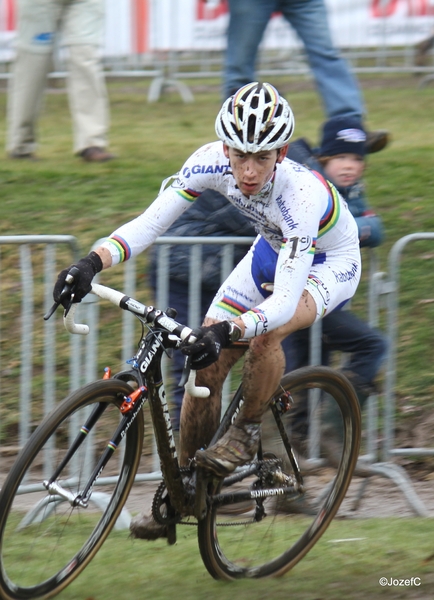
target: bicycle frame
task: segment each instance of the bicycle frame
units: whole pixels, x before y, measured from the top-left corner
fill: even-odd
[[[131,395],[125,398],[120,408],[123,418],[100,458],[82,492],[77,496],[73,496],[55,482],[59,474],[77,450],[98,419],[105,407],[98,406],[83,425],[65,458],[50,478],[44,485],[51,494],[60,496],[72,503],[86,507],[96,481],[146,401],[149,405],[158,452],[160,458],[162,474],[169,492],[173,508],[180,513],[184,513],[189,500],[182,480],[163,380],[161,365],[162,354],[177,344],[169,339],[170,333],[154,325],[148,324],[139,317],[149,330],[148,334],[141,338],[138,351],[129,362],[133,368],[114,374],[113,378],[125,381],[135,381],[138,387]]]
[[[180,513],[185,512],[188,498],[181,476],[169,410],[167,402],[161,366],[161,359],[167,347],[171,347],[167,332],[150,327],[149,333],[141,340],[139,350],[133,358],[133,369],[114,376],[125,380],[132,377],[137,381],[138,385],[146,388],[146,393],[151,415],[162,474],[169,492],[173,508]]]
[[[79,500],[85,503],[99,475],[119,442],[146,400],[148,400],[162,473],[172,507],[179,515],[194,514],[199,520],[205,516],[208,508],[206,501],[207,478],[201,473],[196,473],[196,491],[194,495],[185,488],[177,455],[163,378],[161,364],[163,354],[170,348],[177,348],[182,340],[191,333],[191,329],[176,322],[170,315],[170,309],[165,313],[151,306],[147,307],[119,292],[94,283],[92,289],[97,295],[108,300],[135,315],[149,331],[146,335],[142,335],[137,353],[129,362],[132,366],[131,370],[122,371],[112,377],[128,381],[134,380],[138,386],[136,391],[122,403],[124,417],[115,434],[113,441],[106,450],[94,470]],[[303,491],[303,480],[285,431],[280,421],[280,413],[289,409],[286,399],[280,407],[273,406],[272,410],[291,461],[295,476],[289,487],[287,481],[283,482],[279,493],[293,492],[297,495]],[[215,442],[226,430],[236,416],[242,401],[239,391],[231,403],[211,443]],[[238,501],[253,499],[252,492],[245,491],[230,495],[226,498],[222,493],[207,499],[209,503],[219,506],[233,502],[235,497]],[[88,330],[87,325],[79,325],[74,322],[74,310],[75,304],[64,318],[66,327],[70,332],[85,334]],[[228,482],[240,481],[250,474],[258,473],[264,460],[260,449],[258,456],[259,460],[255,468],[243,469],[229,478]],[[192,370],[185,388],[194,396],[205,397],[210,392],[205,388],[195,387],[194,378],[195,374]],[[261,497],[278,493],[274,490],[263,490]],[[261,518],[260,510],[256,518]],[[58,493],[57,489],[52,493]]]

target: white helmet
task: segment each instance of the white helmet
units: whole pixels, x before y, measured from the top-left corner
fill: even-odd
[[[244,153],[254,153],[280,148],[287,144],[294,130],[294,116],[288,103],[271,84],[254,82],[242,87],[232,96],[225,101],[217,117],[215,127],[218,137],[228,146],[239,150]]]

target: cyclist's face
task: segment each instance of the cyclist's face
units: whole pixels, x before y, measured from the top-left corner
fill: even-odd
[[[276,164],[282,162],[286,155],[288,145],[278,150],[273,150],[254,153],[244,153],[236,149],[224,145],[224,151],[226,156],[229,160],[234,178],[239,189],[246,196],[255,195],[259,193],[263,187],[271,178]]]
[[[359,155],[352,153],[345,153],[334,156],[329,159],[324,168],[324,172],[327,177],[333,181],[333,183],[339,187],[346,187],[354,185],[361,177],[363,173],[365,165],[364,159]]]

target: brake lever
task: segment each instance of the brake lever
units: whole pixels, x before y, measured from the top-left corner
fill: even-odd
[[[192,357],[190,356],[185,356],[185,360],[181,378],[178,384],[179,387],[184,387],[188,380],[190,374],[191,368],[191,363]]]
[[[54,313],[57,309],[60,304],[60,302],[55,302],[49,310],[43,317],[43,318],[45,321],[49,320]]]
[[[55,302],[49,310],[44,316],[43,319],[47,321],[54,313],[61,304],[62,297],[70,296],[70,300],[65,308],[64,317],[68,314],[73,302],[74,294],[71,294],[72,285],[74,282],[74,273],[70,273],[74,270],[78,271],[74,266],[64,279],[66,284],[61,293],[59,302]]]

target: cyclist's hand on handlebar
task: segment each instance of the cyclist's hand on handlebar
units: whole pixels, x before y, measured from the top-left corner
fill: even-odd
[[[91,252],[88,256],[84,257],[75,264],[63,270],[59,273],[57,281],[54,287],[53,294],[54,301],[58,304],[62,304],[66,310],[70,306],[71,302],[80,302],[91,290],[91,284],[95,275],[102,270],[103,265],[100,257],[96,252]],[[71,282],[67,281],[67,278],[70,273],[72,268],[74,268],[73,281]]]
[[[227,347],[231,343],[230,336],[231,326],[228,321],[223,321],[209,326],[205,326],[195,329],[184,341],[181,345],[181,349],[184,354],[191,357],[191,368],[198,370],[206,368],[218,360],[221,350]]]

